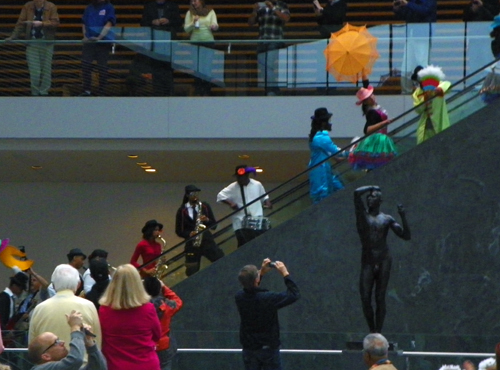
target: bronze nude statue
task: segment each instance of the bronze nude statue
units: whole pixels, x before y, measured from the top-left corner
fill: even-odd
[[[357,229],[361,240],[362,248],[362,254],[360,280],[360,290],[363,312],[371,333],[381,333],[386,311],[385,297],[390,275],[392,260],[386,240],[389,228],[399,237],[405,240],[410,240],[411,236],[403,205],[398,205],[398,212],[402,221],[402,226],[391,216],[380,212],[380,207],[382,200],[382,194],[379,186],[370,185],[357,188],[354,192],[354,199]],[[375,289],[375,300],[376,306],[375,313],[371,303],[373,289]],[[366,201],[367,209],[365,207],[362,196],[367,193]]]

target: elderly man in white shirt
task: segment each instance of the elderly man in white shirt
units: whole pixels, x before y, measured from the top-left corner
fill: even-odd
[[[57,293],[52,297],[37,305],[31,317],[29,329],[29,342],[44,332],[53,332],[60,340],[64,341],[68,351],[71,340],[71,334],[67,327],[66,315],[73,310],[79,311],[82,315],[83,323],[91,326],[93,332],[96,336],[95,340],[99,349],[101,346],[101,328],[97,310],[92,302],[83,298],[76,296],[75,293],[80,282],[80,276],[77,270],[69,264],[61,264],[56,267],[52,275],[51,280]],[[87,363],[87,355],[85,354],[84,362]]]
[[[249,205],[244,209],[234,214],[232,218],[232,224],[238,243],[238,248],[247,242],[253,239],[267,230],[269,224],[262,225],[262,223],[256,227],[252,228],[248,228],[248,226],[243,224],[245,217],[258,218],[263,216],[263,205],[267,208],[271,208],[272,206],[263,186],[260,182],[249,177],[250,173],[255,173],[256,169],[245,165],[241,165],[236,167],[234,175],[237,181],[230,184],[219,192],[217,196],[217,202],[229,205],[231,209],[236,210],[250,203],[256,199],[262,197],[260,200]]]

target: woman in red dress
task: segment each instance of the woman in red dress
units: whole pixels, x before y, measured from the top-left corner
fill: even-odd
[[[155,220],[148,220],[142,230],[143,240],[138,243],[129,263],[138,268],[141,264],[137,263],[140,256],[142,259],[142,264],[146,263],[158,257],[162,252],[162,245],[157,241],[164,226]],[[140,270],[141,277],[152,276],[156,273],[155,272],[157,261],[155,260]]]

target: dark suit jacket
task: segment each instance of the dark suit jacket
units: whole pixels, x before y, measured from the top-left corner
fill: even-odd
[[[176,32],[181,30],[181,27],[183,23],[182,18],[181,20],[179,9],[177,4],[168,0],[166,0],[162,7],[164,12],[163,17],[168,19],[169,23],[164,26],[155,26],[152,24],[153,20],[159,19],[158,12],[158,4],[154,1],[145,4],[143,14],[140,25],[143,27],[151,27],[158,30],[171,31],[171,39],[176,39]]]
[[[9,321],[10,314],[11,298],[8,293],[4,291],[0,293],[0,317],[1,329],[6,331],[6,327]]]
[[[178,236],[182,238],[187,239],[191,236],[188,235],[194,230],[196,225],[196,221],[191,218],[187,209],[183,204],[178,210],[176,216],[176,226],[175,231]],[[207,228],[211,228],[215,229],[216,220],[212,210],[209,204],[202,202],[202,213],[209,218],[208,222],[203,223]],[[212,234],[208,231],[203,234],[205,238]]]

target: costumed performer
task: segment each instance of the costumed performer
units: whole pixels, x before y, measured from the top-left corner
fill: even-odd
[[[440,67],[430,65],[419,70],[412,78],[418,80],[419,86],[413,93],[413,100],[416,111],[420,116],[417,131],[417,144],[419,144],[451,126],[450,125],[447,106],[444,96],[452,84],[448,81],[444,81],[445,75]],[[416,72],[419,68],[418,66],[415,70]]]
[[[379,167],[385,164],[391,160],[397,155],[397,151],[393,141],[387,134],[387,125],[391,122],[388,118],[387,112],[375,101],[374,89],[371,85],[366,88],[361,88],[356,94],[358,101],[354,104],[361,105],[363,114],[366,118],[364,130],[364,134],[369,136],[359,143],[355,149],[349,155],[349,162],[355,170],[371,170]]]
[[[332,113],[328,112],[327,108],[317,108],[312,118],[311,129],[309,136],[309,145],[311,153],[310,161],[307,168],[313,168],[309,171],[310,191],[310,196],[314,204],[317,203],[323,199],[336,191],[345,188],[339,176],[332,170],[331,163],[325,159],[342,150],[331,140],[328,132],[332,130],[332,125],[330,121]],[[345,158],[345,153],[338,153]],[[337,161],[341,160],[336,157],[333,158]],[[315,166],[321,162],[320,166]]]

